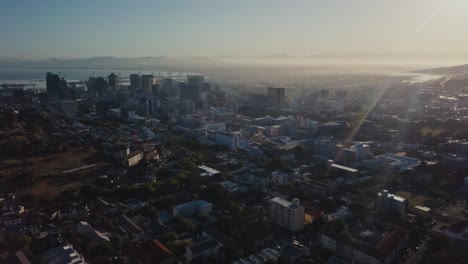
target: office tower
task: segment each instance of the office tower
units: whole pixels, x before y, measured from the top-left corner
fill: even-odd
[[[118,91],[119,87],[118,80],[118,76],[116,74],[112,73],[108,76],[108,82],[109,88],[110,88],[115,91]]]
[[[131,91],[133,91],[140,88],[141,86],[141,78],[139,74],[130,74],[130,85]]]
[[[200,75],[188,75],[187,78],[187,83],[190,85],[195,85],[202,86],[204,83],[204,76]]]
[[[199,103],[201,100],[201,95],[204,82],[204,77],[199,75],[189,75],[187,78],[187,83],[185,84],[180,84],[179,87],[179,100],[182,101],[187,100],[191,100],[196,103]]]
[[[279,197],[275,197],[269,201],[269,217],[271,221],[283,227],[295,232],[300,230],[304,228],[305,211],[299,200],[295,198],[290,202],[286,200]]]
[[[152,93],[153,86],[154,82],[154,78],[153,75],[142,75],[142,89],[146,92],[150,94]]]
[[[174,96],[175,94],[174,87],[174,83],[172,78],[165,78],[163,81],[161,89],[162,94],[165,96]]]
[[[146,101],[146,116],[149,117],[153,115],[153,99],[149,98]]]
[[[94,90],[97,95],[103,97],[101,96],[106,96],[108,92],[108,84],[106,80],[102,77],[97,77],[95,81],[94,87],[93,91]]]
[[[284,104],[285,102],[285,88],[275,88],[269,87],[267,91],[268,103],[271,105],[276,106],[280,106]]]
[[[67,82],[57,74],[52,74],[51,72],[47,72],[46,75],[46,82],[47,94],[49,99],[58,99],[62,96],[63,92],[63,91],[67,86]]]

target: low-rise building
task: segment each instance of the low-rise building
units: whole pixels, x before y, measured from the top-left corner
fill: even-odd
[[[420,165],[420,161],[417,159],[404,156],[396,154],[388,153],[386,153],[381,155],[377,156],[377,159],[385,162],[388,166],[389,170],[394,171],[400,172],[414,168]]]
[[[194,201],[178,205],[173,207],[173,215],[174,217],[178,216],[187,217],[200,215],[204,216],[208,216],[211,213],[212,209],[212,204],[204,200],[196,200]]]
[[[319,239],[321,247],[331,251],[335,254],[352,263],[386,264],[393,263],[398,260],[403,251],[406,247],[408,240],[408,233],[401,229],[389,226],[383,227],[379,227],[367,224],[359,224],[355,226],[339,232],[329,228],[325,228],[319,235]]]
[[[137,165],[143,159],[144,155],[143,151],[139,150],[137,150],[128,154],[124,159],[124,165],[128,167],[131,167]]]
[[[290,181],[290,177],[289,175],[278,171],[274,171],[272,174],[272,181],[274,184],[283,185],[288,184]]]
[[[219,249],[222,245],[217,241],[211,238],[208,238],[197,242],[191,246],[186,247],[186,263],[190,263],[192,260],[200,258],[201,259],[209,257],[214,257],[218,255],[219,251]]]
[[[82,264],[86,264],[86,262],[84,258],[80,253],[75,250],[71,244],[66,244],[48,250],[41,255],[41,256],[45,263],[53,264],[58,263],[65,263]]]

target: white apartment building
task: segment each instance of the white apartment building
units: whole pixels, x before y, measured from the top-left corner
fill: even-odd
[[[279,197],[275,197],[269,201],[269,216],[271,221],[294,232],[303,229],[304,225],[304,221],[305,217],[304,208],[300,203],[299,199],[294,199],[290,202],[286,200]]]
[[[378,193],[377,195],[376,204],[376,209],[380,211],[387,211],[392,210],[400,214],[400,215],[404,215],[406,211],[407,204],[407,200],[404,198],[390,193],[386,190],[382,190],[384,191]]]

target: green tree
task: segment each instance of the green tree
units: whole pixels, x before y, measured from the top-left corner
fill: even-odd
[[[202,199],[206,200],[211,203],[217,203],[226,201],[228,196],[228,191],[222,186],[218,184],[209,184],[205,189],[201,191],[200,196]]]

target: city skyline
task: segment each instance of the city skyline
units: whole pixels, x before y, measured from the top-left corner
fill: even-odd
[[[137,3],[122,1],[82,1],[75,3],[51,0],[39,2],[35,1],[11,2],[4,4],[3,13],[0,19],[0,31],[6,36],[0,45],[0,58],[40,59],[51,58],[77,58],[101,56],[130,57],[159,56],[179,57],[190,56],[261,56],[272,55],[307,56],[324,53],[341,54],[365,53],[390,54],[424,53],[433,54],[464,54],[464,43],[468,42],[468,37],[459,31],[460,26],[468,22],[464,12],[468,6],[466,1],[457,0],[435,1],[371,1],[367,0],[353,1],[238,1],[141,1]]]

